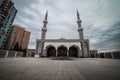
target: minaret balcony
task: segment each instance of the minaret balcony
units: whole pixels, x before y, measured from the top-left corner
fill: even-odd
[[[42,28],[43,31],[47,31],[47,28]]]
[[[83,28],[79,27],[78,30],[79,31],[83,31]]]
[[[45,20],[42,22],[47,24],[48,22],[49,21]]]
[[[77,23],[80,23],[83,22],[79,19],[78,18]]]

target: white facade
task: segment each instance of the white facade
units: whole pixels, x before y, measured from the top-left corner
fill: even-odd
[[[63,45],[67,47],[68,50],[70,48],[68,47],[75,46],[79,47],[80,50],[81,48],[80,44],[81,46],[80,42],[59,42],[55,41],[57,42],[45,42],[44,49],[48,46],[51,45],[55,47],[56,49],[60,46]]]
[[[77,51],[76,53],[77,57],[84,57],[84,56],[88,57],[89,56],[88,47],[87,48],[85,44],[84,49],[84,54],[82,54],[81,47],[81,42],[83,42],[83,41],[89,43],[89,40],[85,40],[81,41],[82,40],[76,39],[46,39],[44,45],[43,49],[43,53],[41,55],[40,53],[41,51],[41,46],[40,48],[41,43],[41,39],[38,39],[36,42],[37,46],[36,44],[36,50],[37,54],[40,54],[40,56],[48,57],[47,56],[48,52],[48,48],[53,47],[55,51],[55,55],[53,56],[58,57],[59,52],[57,51],[59,51],[58,48],[62,46],[66,48],[66,57],[69,57],[70,55],[70,51],[71,49],[69,48],[74,47]]]
[[[41,35],[41,39],[37,39],[36,42],[36,50],[38,51],[36,51],[39,55],[39,57],[52,57],[50,56],[59,57],[89,57],[90,53],[89,55],[90,51],[89,41],[88,39],[84,39],[83,30],[82,25],[81,27],[81,22],[78,10],[77,13],[77,21],[78,27],[79,39],[63,39],[65,38],[57,39],[46,39],[45,36],[46,38],[47,27],[47,23],[48,23],[47,19],[48,15],[48,11],[47,10],[44,21],[43,22],[43,26]]]

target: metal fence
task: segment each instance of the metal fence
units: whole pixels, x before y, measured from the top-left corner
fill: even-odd
[[[105,52],[103,53],[99,53],[99,57],[102,58],[115,59],[120,59],[120,52]]]
[[[11,58],[18,57],[22,57],[23,52],[13,51],[4,50],[0,50],[0,58]]]

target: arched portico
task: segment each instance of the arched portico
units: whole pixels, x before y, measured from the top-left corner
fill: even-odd
[[[75,45],[74,45],[70,47],[69,48],[69,57],[78,57],[79,51],[79,47]]]
[[[54,46],[50,45],[46,47],[46,54],[47,52],[46,56],[49,57],[56,57],[56,50]]]
[[[80,47],[76,45],[58,45],[60,46],[53,45],[55,46],[51,45],[47,45],[45,49],[46,53],[45,51],[46,57],[77,57],[75,58],[80,57]]]
[[[67,57],[67,47],[63,45],[62,45],[58,47],[57,50],[57,57]]]

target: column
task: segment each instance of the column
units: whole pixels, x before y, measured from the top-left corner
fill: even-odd
[[[6,57],[7,59],[9,51],[6,51],[5,59]]]
[[[87,43],[88,52],[88,56],[90,59],[90,50],[89,39]]]
[[[83,42],[81,42],[81,48],[82,56],[84,59],[84,51]]]
[[[112,59],[114,59],[114,56],[112,52],[111,53]]]
[[[100,53],[98,53],[98,58],[100,58]]]
[[[106,53],[102,53],[104,54],[104,58],[106,58],[106,54],[105,56]]]
[[[32,53],[30,53],[29,56],[30,58],[32,55]]]
[[[67,50],[67,57],[69,57],[69,50]]]
[[[58,53],[56,49],[56,57],[58,57]]]
[[[17,55],[17,52],[15,52],[15,56],[14,57],[18,56]]]
[[[100,55],[100,53],[98,53],[98,57],[101,58]]]
[[[80,47],[78,50],[78,58],[80,58],[80,49],[79,51]]]
[[[56,46],[56,57],[58,57],[58,53],[57,48]]]
[[[21,52],[21,56],[19,57],[22,57],[23,52]]]

